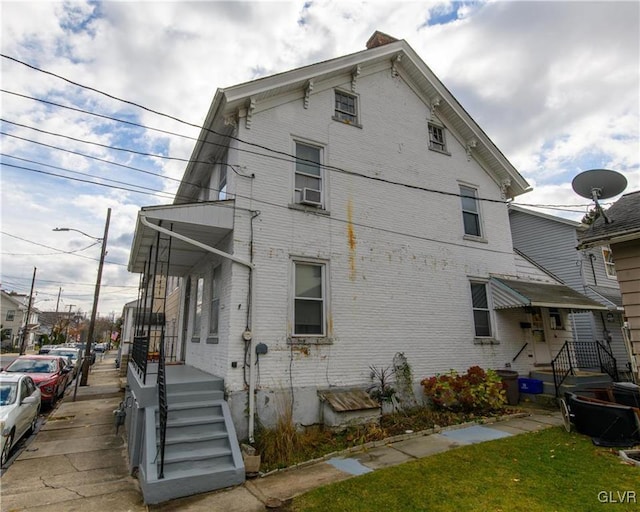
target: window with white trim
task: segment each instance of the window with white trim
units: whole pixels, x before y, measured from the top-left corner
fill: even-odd
[[[15,315],[15,310],[8,310],[6,314],[6,321],[14,321]]]
[[[477,190],[468,186],[460,185],[459,190],[460,190],[462,211],[464,230],[465,235],[469,235],[478,237],[482,237],[481,227],[481,223],[479,207],[477,197]]]
[[[326,336],[326,289],[325,280],[326,264],[306,261],[294,261],[294,286],[293,323],[293,336]]]
[[[223,200],[227,199],[227,168],[226,164],[220,164],[219,170],[218,183],[218,200]]]
[[[470,284],[475,334],[476,337],[491,337],[492,333],[490,312],[487,291],[486,283],[478,282],[471,282]]]
[[[321,167],[322,163],[322,148],[320,147],[296,141],[295,146],[295,152],[296,156],[295,169],[294,202],[314,206],[322,206],[323,202],[323,175]]]
[[[203,297],[204,285],[204,277],[198,277],[195,292],[194,308],[193,317],[193,325],[192,338],[199,339],[201,334],[202,316]]]
[[[357,100],[357,96],[339,90],[335,90],[335,104],[334,119],[343,122],[350,124],[358,124]]]
[[[607,246],[602,247],[602,252],[604,261],[605,269],[607,277],[612,278],[616,278],[616,271],[611,249]]]
[[[432,123],[428,123],[429,141],[429,148],[437,151],[447,153],[446,143],[445,136],[444,128]]]
[[[209,327],[209,337],[217,337],[218,335],[220,300],[221,272],[221,266],[217,265],[213,270],[211,285],[211,299],[210,304]]]

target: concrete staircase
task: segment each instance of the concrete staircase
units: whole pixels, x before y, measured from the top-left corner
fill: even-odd
[[[159,503],[180,497],[192,495],[240,484],[245,480],[245,469],[228,405],[224,399],[222,380],[213,377],[207,380],[192,382],[182,382],[167,384],[167,396],[168,410],[165,449],[163,478],[159,478],[160,466],[160,429],[158,408],[147,408],[146,446],[150,449],[141,468],[140,482],[146,504]]]
[[[565,392],[571,392],[579,394],[588,394],[588,389],[599,388],[606,388],[611,386],[612,380],[610,376],[604,373],[601,373],[596,370],[578,370],[575,375],[568,375],[560,387],[558,394],[559,397],[563,397]],[[530,378],[543,381],[543,395],[549,395],[555,398],[555,387],[552,370],[547,368],[530,371]]]

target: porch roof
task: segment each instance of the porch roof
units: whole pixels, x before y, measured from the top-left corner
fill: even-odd
[[[128,265],[128,271],[142,274],[145,270],[145,264],[149,260],[152,246],[156,243],[158,232],[142,223],[140,218],[144,217],[149,223],[162,227],[208,246],[215,246],[226,236],[233,231],[234,215],[234,201],[229,199],[224,201],[204,202],[162,206],[143,207],[139,212]],[[205,250],[185,241],[172,237],[169,264],[167,275],[182,276],[205,254]]]
[[[490,281],[494,309],[504,309],[531,306],[583,310],[607,310],[607,307],[587,297],[564,285],[530,281],[504,279],[492,277]]]

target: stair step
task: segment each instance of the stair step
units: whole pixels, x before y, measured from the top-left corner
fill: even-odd
[[[214,400],[208,400],[206,401],[195,401],[189,402],[173,403],[169,402],[168,409],[170,411],[174,411],[196,409],[203,408],[207,409],[212,408],[216,408],[220,409],[221,407],[219,402]]]
[[[224,400],[224,391],[216,389],[207,389],[203,390],[175,391],[167,391],[167,399],[170,404],[195,401],[216,400]]]
[[[165,440],[165,445],[184,443],[195,443],[211,441],[222,439],[226,440],[228,436],[226,432],[212,432],[208,433],[205,433],[198,435],[175,433],[168,435]],[[177,432],[181,432],[179,429]]]
[[[204,448],[199,447],[198,449],[190,450],[182,450],[178,453],[172,454],[167,454],[165,450],[165,464],[173,464],[183,462],[191,462],[215,459],[232,455],[231,449],[227,448]]]
[[[197,477],[201,477],[206,474],[202,468],[190,468],[180,469],[176,467],[169,466],[164,468],[164,481],[168,480],[191,479]],[[244,480],[244,470],[241,468],[235,468],[233,464],[222,464],[211,470],[208,473],[213,476],[217,476],[221,473],[229,472],[230,473],[239,473],[241,479],[240,481]]]
[[[173,418],[167,420],[167,427],[170,428],[186,427],[198,425],[219,424],[224,425],[224,416],[205,416],[203,417],[193,417]]]

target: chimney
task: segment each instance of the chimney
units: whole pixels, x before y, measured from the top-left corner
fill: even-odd
[[[375,31],[369,39],[366,44],[366,48],[370,49],[381,46],[398,41],[397,39],[389,35],[379,31]]]

